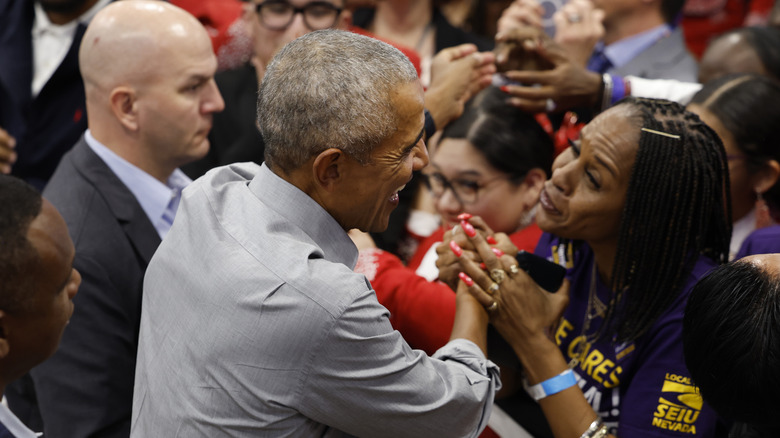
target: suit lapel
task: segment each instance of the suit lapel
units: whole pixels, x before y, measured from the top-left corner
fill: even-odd
[[[77,169],[95,188],[103,198],[122,227],[127,237],[135,249],[139,257],[147,264],[159,245],[161,240],[156,230],[138,202],[131,192],[100,158],[91,150],[82,136],[73,149],[73,158],[76,163],[82,163]]]

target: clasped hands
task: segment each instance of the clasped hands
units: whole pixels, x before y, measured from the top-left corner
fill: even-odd
[[[541,336],[547,337],[549,329],[556,324],[569,302],[569,281],[565,280],[559,290],[553,293],[547,292],[535,283],[528,274],[518,267],[515,257],[517,250],[506,234],[493,232],[480,217],[461,216],[461,223],[445,236],[443,244],[438,247],[440,279],[455,289],[459,295],[467,294],[488,311],[491,322],[506,339],[521,342]],[[457,269],[456,281],[451,278]]]

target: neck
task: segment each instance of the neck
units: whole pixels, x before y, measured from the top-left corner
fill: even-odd
[[[593,244],[589,242],[589,244],[594,254],[594,259],[599,277],[602,282],[607,285],[611,285],[612,272],[615,260],[617,249],[616,242],[609,242]]]
[[[433,13],[431,1],[405,0],[377,2],[376,11],[370,30],[378,36],[392,40],[413,48],[423,33],[426,26],[431,22]]]
[[[665,23],[665,22],[659,11],[653,10],[651,11],[642,11],[638,13],[630,15],[625,15],[613,18],[609,21],[605,20],[604,25],[605,30],[604,41],[605,45],[609,45],[629,37],[636,35],[654,28]]]
[[[119,135],[112,135],[106,132],[98,130],[92,130],[91,126],[98,126],[95,124],[89,123],[92,135],[96,140],[126,161],[142,170],[164,184],[167,184],[168,179],[178,166],[170,163],[161,163],[155,156],[148,153],[151,148],[143,145],[138,136],[134,136],[130,133],[124,132]]]
[[[48,9],[44,6],[44,10],[50,22],[57,25],[62,25],[67,24],[74,20],[78,19],[82,15],[98,2],[98,0],[86,0],[80,6],[67,10],[56,10]]]

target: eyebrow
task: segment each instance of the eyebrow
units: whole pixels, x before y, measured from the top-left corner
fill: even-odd
[[[605,168],[615,177],[617,177],[617,175],[614,169],[605,162],[599,155],[594,152],[593,155],[594,159],[597,161]],[[585,136],[581,134],[580,137],[579,141],[581,142],[586,136]]]

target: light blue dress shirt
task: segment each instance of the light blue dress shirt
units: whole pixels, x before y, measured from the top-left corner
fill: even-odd
[[[671,27],[667,24],[663,24],[649,30],[627,38],[622,39],[605,47],[603,42],[598,42],[594,51],[595,52],[602,50],[611,63],[612,67],[606,72],[622,67],[627,64],[634,58],[661,39],[671,33]]]
[[[139,168],[130,163],[102,144],[94,138],[89,129],[85,133],[85,140],[87,144],[106,164],[134,196],[157,231],[161,239],[165,237],[172,225],[181,197],[182,190],[193,181],[179,169],[175,170],[164,184]]]

